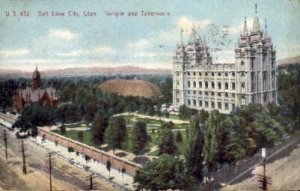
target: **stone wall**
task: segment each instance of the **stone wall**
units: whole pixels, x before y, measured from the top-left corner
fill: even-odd
[[[50,132],[42,128],[38,128],[38,135],[42,137],[45,137],[45,139],[56,143],[67,148],[73,148],[75,152],[79,152],[81,154],[86,155],[93,159],[98,161],[106,165],[107,161],[111,161],[111,167],[120,170],[123,168],[125,169],[125,173],[130,175],[133,176],[136,174],[137,169],[141,168],[141,165],[128,161],[114,155],[107,153],[103,151],[87,145],[67,138],[52,132]]]

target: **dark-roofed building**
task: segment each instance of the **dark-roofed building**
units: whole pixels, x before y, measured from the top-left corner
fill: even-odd
[[[17,89],[14,95],[13,96],[13,105],[12,107],[14,112],[21,112],[24,107],[33,103],[36,103],[53,107],[59,107],[60,101],[57,90],[53,87],[41,88],[41,75],[37,67],[36,68],[32,76],[32,85],[31,87],[27,87],[24,89]]]

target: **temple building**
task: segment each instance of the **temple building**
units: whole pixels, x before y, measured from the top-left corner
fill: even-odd
[[[184,105],[190,108],[199,110],[203,109],[209,111],[218,110],[222,113],[230,113],[236,107],[243,105],[247,105],[251,103],[257,103],[264,106],[273,102],[277,103],[276,74],[276,51],[267,30],[267,24],[265,21],[265,30],[261,29],[259,18],[256,10],[256,15],[254,19],[252,30],[249,32],[247,22],[245,18],[243,30],[238,40],[237,47],[233,50],[235,54],[235,63],[213,63],[209,47],[206,42],[201,40],[194,28],[190,40],[186,45],[182,39],[182,31],[181,34],[181,42],[178,44],[173,57],[173,105],[177,107]]]
[[[14,94],[13,97],[13,103],[12,108],[14,112],[21,112],[24,107],[33,103],[36,103],[53,107],[59,107],[60,101],[57,90],[53,87],[52,86],[45,88],[41,88],[41,75],[36,66],[35,72],[34,70],[32,77],[32,82],[31,86],[32,87],[28,86],[24,89],[17,89]]]

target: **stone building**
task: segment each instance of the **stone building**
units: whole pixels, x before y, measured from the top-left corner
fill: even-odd
[[[261,104],[264,106],[272,102],[277,102],[276,75],[276,51],[267,30],[267,25],[265,22],[265,30],[261,29],[259,18],[256,13],[252,29],[249,33],[246,19],[245,18],[243,31],[238,39],[237,47],[233,50],[235,53],[235,63],[213,63],[209,48],[206,42],[201,40],[193,28],[190,41],[186,44],[182,41],[182,31],[181,34],[181,42],[178,44],[173,57],[173,105],[178,107],[185,104],[187,107],[199,110],[203,109],[209,111],[218,110],[222,113],[230,113],[236,107],[253,103]]]
[[[41,75],[37,67],[33,73],[32,78],[32,86],[30,87],[28,86],[24,89],[17,89],[14,94],[13,97],[13,103],[12,108],[14,112],[21,112],[24,107],[33,103],[36,103],[53,107],[59,107],[60,101],[57,90],[53,87],[41,88]]]

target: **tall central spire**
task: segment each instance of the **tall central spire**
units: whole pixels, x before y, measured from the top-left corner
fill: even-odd
[[[255,4],[255,11],[256,15],[253,23],[253,31],[254,33],[259,32],[260,32],[261,29],[260,28],[259,17],[258,19],[257,12],[257,4]]]
[[[246,17],[245,16],[244,27],[243,32],[243,36],[248,36],[248,32],[247,23]]]
[[[255,4],[255,13],[257,16],[257,4]]]

